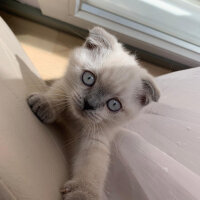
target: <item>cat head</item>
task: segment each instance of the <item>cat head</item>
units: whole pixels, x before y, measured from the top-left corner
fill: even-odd
[[[115,126],[136,116],[142,108],[152,101],[158,101],[159,97],[159,92],[155,84],[154,84],[152,76],[145,70],[139,66],[134,56],[129,54],[122,46],[113,35],[110,34],[100,27],[95,27],[90,32],[88,37],[82,46],[74,50],[70,58],[69,64],[65,78],[68,86],[67,93],[70,98],[70,105],[73,112],[78,118],[86,123],[92,123],[104,125]]]

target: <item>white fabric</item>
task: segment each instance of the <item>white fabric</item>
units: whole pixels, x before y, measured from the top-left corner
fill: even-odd
[[[200,68],[197,68],[162,76],[156,80],[161,90],[161,98],[159,103],[152,104],[146,108],[142,114],[138,118],[127,125],[120,135],[115,145],[115,150],[117,148],[109,176],[110,178],[107,188],[111,188],[108,195],[111,199],[120,200],[125,199],[148,200],[196,200],[200,199],[200,102]]]
[[[148,106],[138,118],[122,128],[113,146],[112,159],[105,189],[105,194],[104,199],[115,200],[200,200],[200,108],[199,104],[200,100],[200,68],[196,68],[159,77],[156,81],[160,87],[162,96],[159,103],[155,103]],[[57,131],[40,123],[31,112],[26,104],[25,99],[27,93],[41,88],[43,84],[38,78],[37,74],[32,64],[25,54],[13,35],[1,18],[0,23],[0,122],[0,200],[12,200],[16,199],[25,200],[56,200],[61,199],[59,189],[67,178],[67,164],[61,148]],[[15,54],[24,61],[16,59]]]

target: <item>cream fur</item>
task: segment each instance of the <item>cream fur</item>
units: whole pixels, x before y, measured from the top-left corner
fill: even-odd
[[[137,115],[143,107],[151,101],[157,101],[159,98],[159,92],[154,83],[152,78],[145,70],[140,67],[134,56],[125,51],[122,46],[115,37],[99,27],[94,27],[83,45],[72,52],[66,74],[59,80],[55,82],[45,94],[32,94],[28,99],[28,103],[33,111],[39,119],[45,123],[51,123],[60,118],[67,127],[69,132],[73,130],[80,139],[77,143],[73,163],[72,179],[67,181],[63,189],[63,196],[65,200],[84,200],[101,199],[110,158],[110,144],[114,137],[118,127]],[[84,96],[90,96],[101,105],[95,110],[90,111],[85,115],[81,109],[83,102]],[[90,88],[83,84],[81,77],[85,69],[94,73],[97,77],[94,85]],[[120,101],[122,105],[122,109],[116,113],[109,111],[106,105],[106,101],[116,96]]]

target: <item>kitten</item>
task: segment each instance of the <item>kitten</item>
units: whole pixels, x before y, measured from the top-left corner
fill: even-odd
[[[152,101],[158,101],[159,97],[159,92],[152,79],[151,75],[148,74],[146,70],[142,69],[137,62],[134,56],[125,51],[122,46],[115,37],[99,27],[95,27],[90,32],[88,37],[82,46],[74,50],[70,58],[66,73],[61,79],[56,81],[44,94],[38,93],[30,95],[27,101],[34,114],[44,123],[52,123],[60,117],[68,128],[69,132],[72,131],[81,138],[79,143],[77,140],[77,151],[74,159],[72,176],[71,180],[67,181],[62,191],[65,200],[100,200],[103,193],[104,185],[110,158],[110,144],[117,132],[117,128],[138,114],[142,108]]]

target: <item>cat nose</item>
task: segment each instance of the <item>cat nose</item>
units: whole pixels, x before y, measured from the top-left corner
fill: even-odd
[[[87,99],[84,99],[84,106],[83,110],[95,110],[95,107],[90,104]]]

